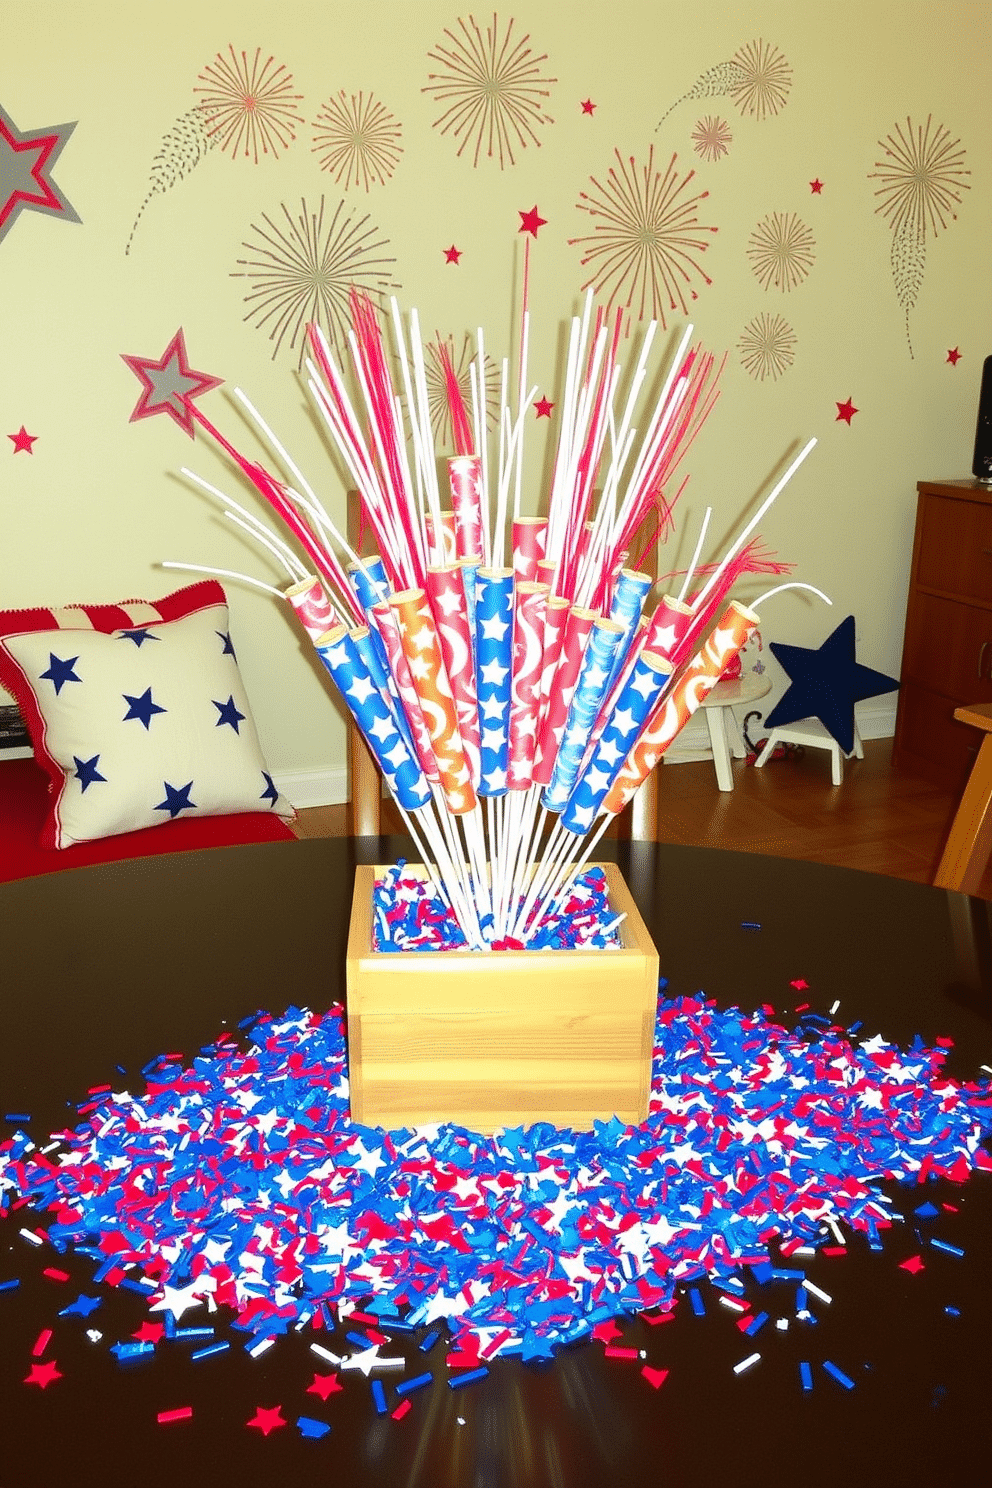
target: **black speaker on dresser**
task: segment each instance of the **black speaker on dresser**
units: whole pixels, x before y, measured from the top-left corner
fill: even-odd
[[[975,445],[972,472],[976,479],[984,483],[992,484],[992,356],[988,356],[984,362],[980,391]]]

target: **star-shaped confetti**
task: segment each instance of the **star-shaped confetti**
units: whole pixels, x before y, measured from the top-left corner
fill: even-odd
[[[248,1427],[260,1430],[266,1438],[273,1430],[288,1425],[281,1413],[281,1408],[277,1406],[272,1408],[257,1407],[255,1416],[246,1423]]]
[[[132,1333],[131,1337],[139,1342],[156,1344],[160,1342],[165,1332],[164,1325],[156,1324],[146,1320],[141,1325],[139,1329]]]
[[[18,431],[7,436],[13,442],[14,448],[13,453],[24,452],[33,454],[33,445],[39,436],[29,434],[23,424]]]
[[[850,425],[853,417],[859,411],[855,406],[850,396],[844,403],[837,402],[836,406],[838,411],[836,417],[836,421],[843,421]]]
[[[916,1255],[899,1264],[901,1269],[904,1269],[912,1274],[916,1274],[925,1269],[925,1264],[920,1255]]]
[[[817,717],[847,755],[853,750],[854,703],[896,690],[899,685],[897,680],[859,664],[855,655],[855,620],[853,614],[844,620],[817,650],[773,642],[769,646],[791,680],[791,685],[765,719],[765,727],[770,729],[811,717]]]
[[[160,413],[166,413],[193,438],[194,419],[191,407],[191,400],[220,385],[224,380],[190,368],[182,327],[172,338],[161,358],[155,359],[122,354],[122,358],[143,384],[142,394],[130,417],[131,422]]]
[[[518,211],[521,221],[518,231],[530,233],[535,239],[541,226],[546,225],[546,219],[540,218],[536,205],[528,212]]]
[[[50,1384],[63,1376],[57,1368],[55,1360],[44,1363],[31,1365],[29,1376],[25,1377],[24,1383],[37,1385],[44,1390]]]
[[[8,114],[0,106],[0,242],[23,210],[31,210],[77,223],[81,219],[51,177],[51,173],[75,126],[74,122],[31,132],[20,132]]]
[[[319,1396],[325,1402],[331,1394],[344,1391],[337,1374],[323,1375],[315,1373],[312,1384],[307,1389],[307,1393],[313,1393]]]
[[[150,1311],[170,1311],[177,1322],[186,1311],[201,1306],[203,1287],[201,1283],[194,1281],[182,1287],[173,1287],[167,1284],[162,1287],[162,1298],[150,1305]]]
[[[592,1330],[591,1336],[596,1340],[608,1344],[622,1336],[620,1329],[617,1325],[615,1319],[610,1318],[595,1325]]]
[[[582,101],[580,105],[583,115],[592,116],[597,105],[590,99],[587,99]]]
[[[457,264],[462,256],[462,251],[453,244],[448,248],[443,250],[446,263],[452,263]]]
[[[823,182],[817,178],[809,182],[811,193],[814,194],[822,194]]]
[[[958,348],[956,347],[947,351],[946,361],[952,365],[956,365],[961,358],[961,354]]]
[[[554,403],[543,397],[535,402],[534,406],[537,418],[550,418]]]

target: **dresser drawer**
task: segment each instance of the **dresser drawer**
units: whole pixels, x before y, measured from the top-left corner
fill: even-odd
[[[957,702],[912,682],[903,683],[899,697],[899,711],[893,757],[894,767],[924,776],[957,796],[964,787],[982,739],[979,731],[953,718]]]
[[[907,620],[902,665],[902,680],[913,680],[960,703],[992,702],[992,611],[918,591],[913,599]]]
[[[916,585],[969,599],[992,602],[992,503],[950,498],[931,493],[923,493],[919,518],[922,527]]]

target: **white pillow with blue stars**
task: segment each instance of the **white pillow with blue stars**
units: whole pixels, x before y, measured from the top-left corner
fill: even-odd
[[[58,849],[182,818],[263,811],[291,820],[294,808],[277,791],[263,757],[229,633],[228,610],[222,588],[213,582],[194,585],[155,604],[132,600],[119,606],[79,607],[49,612],[57,627],[0,633],[0,678],[16,698],[30,730],[36,758],[52,777],[54,800],[40,841]]]

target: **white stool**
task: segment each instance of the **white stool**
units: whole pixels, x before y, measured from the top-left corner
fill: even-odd
[[[826,748],[831,752],[831,778],[833,786],[839,786],[843,779],[843,759],[852,757],[863,758],[864,752],[861,738],[855,722],[853,734],[853,750],[845,755],[838,743],[817,718],[808,718],[788,725],[774,728],[756,762],[756,767],[761,768],[770,757],[779,743],[790,743],[807,747]]]
[[[747,752],[734,708],[748,704],[766,695],[771,689],[771,680],[751,672],[736,680],[718,681],[700,705],[705,710],[719,790],[733,791],[733,778],[730,760],[731,751],[736,758],[746,758]]]

